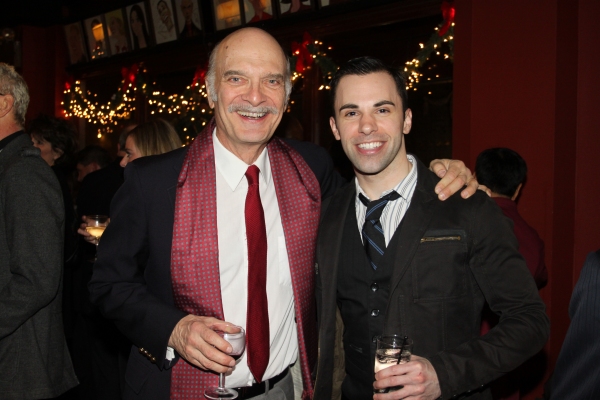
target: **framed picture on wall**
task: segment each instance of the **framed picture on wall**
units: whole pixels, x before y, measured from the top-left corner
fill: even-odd
[[[111,54],[114,55],[130,51],[131,49],[128,38],[126,27],[122,10],[120,9],[104,14],[104,20],[106,21],[108,37],[108,41],[110,48]]]
[[[215,19],[215,25],[217,30],[221,30],[236,27],[241,25],[240,4],[240,0],[212,0]]]
[[[286,16],[295,13],[299,12],[303,12],[313,10],[313,0],[279,0],[279,7],[281,16]]]
[[[81,22],[74,23],[64,26],[65,36],[69,53],[70,64],[75,64],[88,61],[88,57]]]
[[[321,7],[325,7],[327,6],[340,4],[348,2],[350,0],[319,0],[319,6]]]
[[[243,0],[244,8],[245,23],[253,23],[272,19],[274,15],[272,0]]]
[[[151,28],[149,24],[144,3],[141,2],[136,4],[126,7],[126,13],[125,18],[127,19],[129,30],[129,35],[131,43],[131,48],[134,50],[144,49],[152,44]]]
[[[164,43],[176,40],[178,36],[177,28],[171,0],[150,0],[150,6],[153,24],[155,41],[158,44]]]
[[[177,15],[178,27],[178,39],[185,39],[198,36],[202,34],[201,12],[201,8],[198,3],[198,0],[175,0],[175,10]]]
[[[87,38],[88,48],[91,60],[105,57],[109,55],[109,48],[107,44],[107,34],[103,17],[100,15],[95,17],[89,18],[84,21],[84,27]]]

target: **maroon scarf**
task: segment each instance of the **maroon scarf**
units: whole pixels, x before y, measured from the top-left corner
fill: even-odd
[[[216,177],[212,135],[215,126],[214,118],[191,145],[186,155],[178,180],[176,198],[171,261],[171,272],[175,306],[190,314],[214,317],[223,320],[223,311],[220,284],[216,202]],[[303,399],[312,399],[313,385],[310,368],[316,364],[317,344],[313,265],[320,208],[320,189],[318,181],[302,157],[294,150],[278,138],[273,138],[267,147],[284,231],[291,273],[298,332],[299,356],[305,389]],[[218,384],[218,374],[203,371],[180,359],[173,368],[171,380],[171,399],[203,399],[204,388]]]

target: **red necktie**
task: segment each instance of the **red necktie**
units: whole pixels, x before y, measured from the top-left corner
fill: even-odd
[[[245,205],[245,217],[248,252],[248,293],[247,316],[247,356],[249,368],[257,382],[261,382],[264,373],[267,367],[269,359],[269,330],[268,307],[266,289],[267,267],[267,240],[264,214],[260,198],[259,185],[259,168],[252,164],[245,174],[249,184]]]

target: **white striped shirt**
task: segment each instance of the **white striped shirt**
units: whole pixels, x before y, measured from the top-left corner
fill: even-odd
[[[395,190],[400,196],[398,199],[388,202],[385,207],[380,218],[380,222],[384,232],[385,242],[387,247],[392,237],[409,207],[417,182],[417,171],[415,159],[412,155],[407,154],[407,157],[412,166],[407,176],[391,190],[385,192],[381,194],[380,198]],[[357,179],[355,178],[356,193],[355,202],[356,216],[358,224],[358,228],[362,238],[362,229],[364,224],[366,211],[367,207],[359,200],[358,194],[362,193],[365,197],[371,201],[360,186]]]

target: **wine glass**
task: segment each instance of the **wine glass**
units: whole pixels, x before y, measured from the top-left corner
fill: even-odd
[[[97,257],[97,250],[100,238],[109,223],[109,217],[104,215],[86,215],[86,230],[94,239],[94,243],[96,246],[96,253],[92,261],[96,261]]]
[[[246,339],[244,329],[240,328],[240,332],[236,333],[229,333],[218,331],[216,331],[222,338],[229,342],[233,350],[229,355],[236,360],[240,358],[245,349]],[[220,399],[236,399],[238,395],[237,391],[225,387],[225,378],[224,373],[219,373],[219,387],[211,387],[206,389],[204,394],[206,398],[213,400]]]
[[[376,351],[374,372],[376,373],[386,368],[399,364],[403,364],[409,362],[412,354],[413,345],[413,341],[406,336],[393,334],[391,335],[385,335],[377,337],[377,346]],[[401,386],[375,390],[375,393],[386,393],[400,389],[403,387]]]

